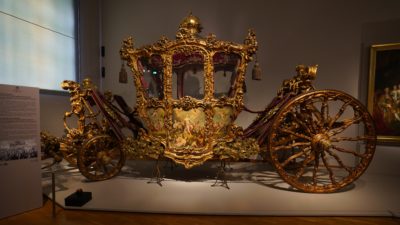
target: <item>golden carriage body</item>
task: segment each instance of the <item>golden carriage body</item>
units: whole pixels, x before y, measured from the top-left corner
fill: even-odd
[[[83,175],[92,180],[102,180],[110,178],[118,174],[124,164],[126,156],[134,158],[170,159],[174,162],[188,168],[203,164],[207,160],[214,159],[226,162],[253,159],[259,159],[270,162],[285,181],[296,188],[308,192],[333,192],[353,182],[366,170],[375,150],[375,135],[372,120],[365,108],[358,100],[340,91],[330,90],[315,91],[311,83],[316,77],[316,66],[298,66],[294,78],[284,81],[277,95],[265,109],[259,112],[257,117],[249,127],[244,129],[233,123],[243,109],[251,111],[244,107],[245,77],[247,65],[252,59],[257,50],[257,43],[255,33],[250,29],[243,44],[220,41],[213,35],[205,37],[200,36],[201,25],[197,17],[190,15],[182,21],[174,41],[163,37],[157,43],[139,48],[135,48],[132,38],[125,39],[120,52],[121,57],[131,69],[136,87],[136,106],[132,111],[120,97],[99,93],[94,86],[87,82],[82,85],[65,80],[63,87],[71,92],[72,111],[66,113],[64,117],[67,134],[61,146],[61,150],[77,158],[77,164]],[[74,115],[78,116],[78,126],[70,129],[66,120]],[[125,127],[132,130],[132,136],[126,136],[121,130]],[[254,70],[255,79],[259,78],[259,71]]]

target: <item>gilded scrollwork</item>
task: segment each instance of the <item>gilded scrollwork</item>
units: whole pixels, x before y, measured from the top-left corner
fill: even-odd
[[[189,96],[185,96],[183,97],[177,101],[174,101],[172,104],[173,107],[176,108],[181,108],[186,111],[188,111],[188,110],[201,107],[201,108],[205,108],[205,105],[203,101],[200,101],[196,99]]]
[[[247,36],[244,42],[244,43],[247,48],[247,53],[245,57],[251,57],[251,55],[255,54],[257,50],[258,46],[258,43],[256,39],[256,35],[253,29],[249,29],[248,32]],[[249,62],[251,60],[250,58]]]
[[[90,79],[84,79],[81,85],[74,81],[64,81],[61,86],[64,90],[68,90],[70,94],[70,98],[71,110],[65,113],[63,118],[65,131],[66,133],[64,137],[60,138],[60,151],[65,159],[71,164],[76,165],[77,161],[77,152],[87,140],[95,136],[108,131],[109,127],[108,123],[101,115],[101,111],[99,110],[95,111],[91,106],[94,100],[93,96],[96,90],[96,86],[92,83]],[[108,115],[116,121],[116,113],[104,104],[104,109]],[[77,120],[77,127],[70,127],[69,119],[72,121]]]
[[[258,144],[256,140],[251,138],[244,138],[246,139],[238,138],[240,139],[235,139],[231,141],[222,140],[217,142],[217,144],[213,147],[214,149],[213,151],[217,158],[221,160],[236,161],[243,159],[247,159],[258,154],[260,150]]]
[[[157,108],[161,107],[163,108],[165,107],[165,103],[163,101],[159,101],[159,99],[155,98],[148,98],[147,105],[148,107],[153,108]]]
[[[41,145],[41,151],[43,152],[42,157],[42,159],[45,159],[51,157],[54,159],[54,163],[58,163],[62,160],[62,156],[60,152],[60,138],[57,137],[52,135],[48,132],[46,131],[42,131],[41,133],[40,131]]]
[[[159,139],[151,138],[150,138],[145,132],[141,131],[138,139],[134,139],[130,137],[125,138],[122,142],[121,147],[127,154],[130,158],[141,159],[147,158],[154,159],[159,159],[159,157],[163,155],[164,149],[164,144]]]
[[[286,102],[291,98],[300,94],[309,92],[315,89],[312,83],[314,79],[315,81],[318,65],[309,66],[301,65],[297,65],[296,68],[296,75],[290,79],[284,80],[281,86],[277,91],[277,95],[274,99],[264,110],[257,114],[257,116],[253,122],[249,127],[246,132],[246,136],[251,133],[252,127],[257,124],[266,123],[271,120]],[[260,144],[264,144],[262,140],[259,140]],[[266,137],[261,137],[264,139]]]
[[[292,95],[293,96],[310,91],[315,89],[313,85],[312,84],[313,80],[315,80],[317,72],[318,65],[308,66],[303,65],[299,65],[297,66],[296,67],[296,72],[297,74],[293,78],[286,80],[283,81],[282,85],[277,94],[277,96],[282,98],[283,97],[288,94]]]
[[[256,36],[253,30],[249,30],[243,44],[217,40],[215,35],[211,34],[203,38],[200,34],[202,26],[198,18],[191,14],[180,23],[175,41],[163,37],[153,45],[147,45],[141,48],[133,48],[133,38],[126,39],[123,43],[121,50],[121,58],[127,61],[133,73],[137,97],[137,108],[141,119],[155,132],[150,132],[147,137],[151,139],[158,139],[162,136],[166,141],[164,155],[183,165],[188,168],[201,164],[212,156],[213,148],[212,144],[217,138],[232,142],[235,135],[242,135],[239,131],[230,125],[243,108],[243,84],[247,63],[252,60],[252,56],[257,50],[257,43]],[[231,53],[238,58],[238,64],[235,69],[236,82],[232,88],[230,97],[214,98],[214,60],[215,53]],[[153,54],[161,56],[163,67],[163,98],[158,99],[147,97],[141,81],[144,74],[138,62],[141,58],[146,57],[150,58]],[[173,97],[173,77],[179,73],[182,78],[189,67],[196,72],[200,65],[204,79],[204,97],[183,96]],[[150,119],[149,116],[163,117],[164,125],[159,127],[159,119]],[[225,115],[215,116],[215,113],[222,113]],[[164,110],[154,111],[157,107]],[[221,135],[221,132],[226,132],[226,135]]]

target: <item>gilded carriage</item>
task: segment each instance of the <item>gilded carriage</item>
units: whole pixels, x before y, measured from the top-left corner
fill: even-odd
[[[146,158],[158,160],[167,159],[188,169],[202,164],[208,160],[220,160],[223,173],[225,163],[235,161],[266,161],[272,164],[283,179],[295,188],[307,192],[334,192],[353,182],[366,170],[374,154],[376,138],[372,120],[366,109],[358,100],[343,92],[334,90],[315,90],[311,82],[316,78],[317,66],[297,66],[295,77],[284,81],[276,96],[263,111],[254,112],[245,107],[243,98],[246,87],[245,78],[247,65],[252,61],[257,50],[256,34],[250,29],[243,44],[217,40],[215,35],[201,36],[201,24],[197,17],[190,15],[181,22],[174,41],[163,37],[153,45],[135,48],[132,37],[124,40],[120,53],[121,57],[131,69],[136,89],[136,105],[132,110],[121,97],[108,93],[101,94],[90,81],[86,80],[81,84],[70,81],[63,81],[63,88],[70,91],[72,110],[64,115],[66,135],[61,142],[61,149],[66,159],[77,165],[83,175],[91,180],[103,180],[116,176],[124,165],[126,158]],[[233,123],[242,110],[257,113],[256,119],[245,129]],[[257,62],[253,71],[253,78],[260,79],[260,73]],[[71,129],[68,120],[76,116],[78,125]],[[121,70],[121,81],[126,81],[126,73]],[[132,134],[126,134],[127,128]]]

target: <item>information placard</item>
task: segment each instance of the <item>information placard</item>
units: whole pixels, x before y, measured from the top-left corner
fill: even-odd
[[[40,153],[39,89],[28,87],[5,85],[0,85],[0,185],[0,198],[2,202],[0,206],[0,218],[16,214],[42,206],[41,170]]]

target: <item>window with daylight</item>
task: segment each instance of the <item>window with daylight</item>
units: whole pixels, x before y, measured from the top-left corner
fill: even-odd
[[[6,84],[37,87],[42,89],[53,90],[61,90],[60,83],[64,80],[76,80],[77,74],[77,49],[75,0],[0,0],[0,84]]]

